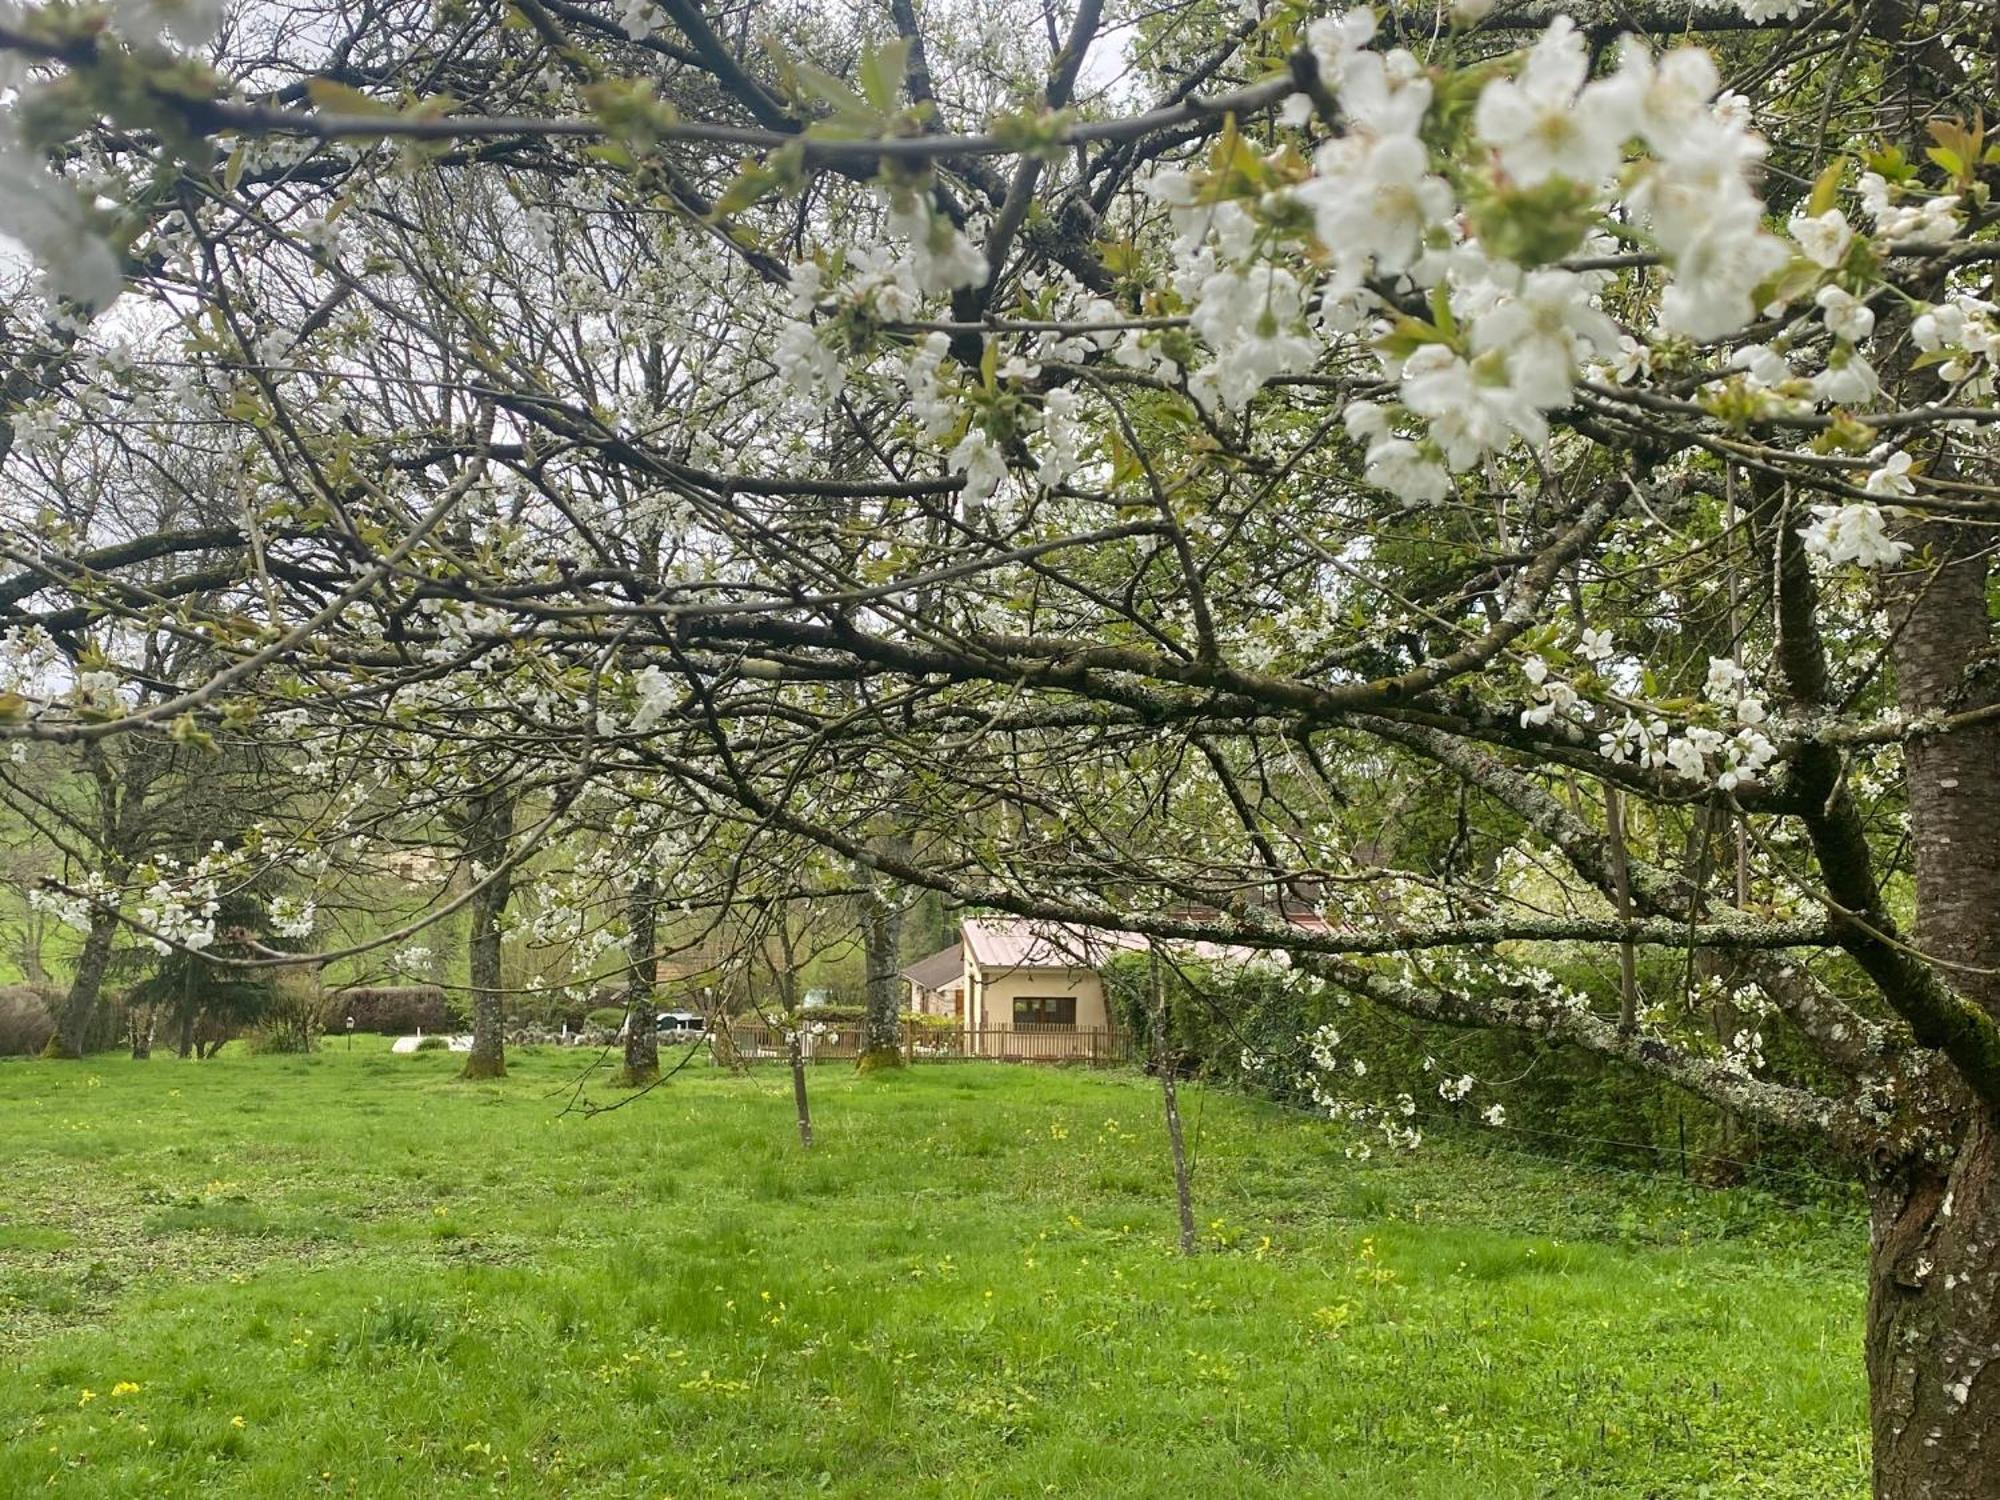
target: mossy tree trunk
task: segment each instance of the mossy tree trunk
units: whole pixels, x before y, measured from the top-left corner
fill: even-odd
[[[1873,1190],[1865,1353],[1868,1381],[1876,1500],[1990,1500],[2000,1493],[2000,1175],[1994,1122],[1982,1118],[1974,1124],[1948,1170],[1920,1164],[1878,1183]]]
[[[878,874],[868,880],[861,902],[866,976],[866,996],[859,1065],[862,1070],[901,1067],[903,1060],[901,1044],[901,982],[899,970],[901,907]]]
[[[623,1068],[616,1081],[626,1087],[642,1087],[658,1080],[660,1075],[654,982],[657,941],[658,882],[650,873],[639,875],[627,900],[627,959],[629,968]]]
[[[130,836],[128,815],[133,804],[142,805],[151,776],[135,767],[151,764],[142,758],[122,781],[101,741],[89,741],[84,748],[83,764],[91,783],[95,816],[94,837],[104,863],[103,873],[114,888],[123,882],[129,867],[124,859]],[[68,992],[57,1016],[57,1027],[46,1048],[44,1056],[68,1059],[82,1058],[111,959],[118,926],[117,911],[92,908],[86,939]]]
[[[114,914],[94,910],[74,976],[57,1018],[57,1027],[45,1050],[45,1057],[77,1059],[82,1057],[101,994],[104,978],[109,966],[118,924]]]
[[[478,793],[469,800],[465,822],[465,846],[473,864],[473,878],[481,883],[470,903],[469,963],[472,998],[473,1045],[460,1076],[470,1080],[505,1077],[501,921],[511,893],[511,872],[503,869],[510,855],[515,809],[512,792],[496,785]]]
[[[2000,1494],[2000,1124],[1995,1109],[1955,1081],[1940,1083],[1928,1109],[1932,1154],[1882,1166],[1873,1185],[1866,1348],[1875,1488],[1876,1500],[1991,1500]],[[1948,733],[1915,737],[1905,747],[1905,808],[1914,878],[1916,950],[1944,964],[1952,988],[1990,1015],[2000,1016],[2000,721],[1988,719]],[[2000,706],[2000,641],[1994,623],[1992,533],[1978,525],[1937,518],[1899,533],[1915,549],[1890,579],[1887,639],[1903,718],[1973,713]],[[1914,160],[1928,147],[1933,119],[1958,113],[1982,83],[1935,66],[1933,22],[1920,8],[1881,6],[1869,12],[1873,29],[1900,42],[1898,68],[1881,89],[1882,125]],[[1890,303],[1876,331],[1884,382],[1906,407],[1948,398],[1937,366],[1917,366],[1904,306]],[[1985,468],[1953,474],[1972,450],[1953,441],[1911,449],[1933,479],[1988,480]],[[1917,298],[1941,297],[1944,273],[1934,271]]]
[[[1985,1500],[2000,1495],[2000,1122],[1979,1102],[1958,1095],[1944,1100],[1938,1128],[1958,1144],[1947,1165],[1926,1158],[1885,1170],[1874,1185],[1866,1339],[1876,1495],[1879,1500]],[[1953,963],[1953,985],[1991,1014],[2000,1010],[2000,722],[1913,741],[1907,751],[1908,813],[1917,902],[1916,948]],[[1900,706],[1907,715],[1978,710],[2000,701],[2000,674],[1993,670],[1987,538],[1967,527],[1939,523],[1908,536],[1935,566],[1913,570],[1890,613]]]

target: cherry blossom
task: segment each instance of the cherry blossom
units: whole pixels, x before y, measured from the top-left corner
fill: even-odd
[[[1852,562],[1864,568],[1896,565],[1910,549],[1910,544],[1887,537],[1883,509],[1871,503],[1857,502],[1840,506],[1821,505],[1813,507],[1814,521],[1799,531],[1808,552],[1833,564]]]
[[[1619,127],[1618,99],[1601,85],[1584,85],[1588,67],[1583,38],[1568,16],[1558,15],[1534,46],[1518,78],[1493,80],[1481,91],[1473,121],[1479,136],[1496,149],[1503,170],[1523,186],[1534,186],[1556,175],[1593,186],[1609,175],[1620,159],[1624,133]]]
[[[1788,221],[1788,230],[1808,259],[1822,268],[1831,269],[1840,265],[1846,258],[1854,237],[1853,231],[1842,211],[1836,207],[1815,215],[1794,217]]]

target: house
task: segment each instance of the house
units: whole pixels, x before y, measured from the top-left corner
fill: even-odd
[[[1116,1053],[1118,1030],[1096,967],[1121,948],[1143,944],[1137,937],[1011,917],[963,919],[958,941],[901,971],[910,988],[910,1009],[921,1014],[952,1016],[962,1022],[964,1054],[998,1058],[1055,1060]]]
[[[963,943],[956,943],[904,969],[901,975],[909,984],[908,1009],[919,1014],[965,1018],[965,993]]]
[[[1120,1026],[1099,971],[1118,953],[1145,952],[1149,940],[1140,934],[1016,917],[994,916],[963,919],[958,942],[902,970],[910,986],[911,1008],[921,1013],[960,1017],[968,1049],[979,1056],[1066,1058],[1118,1049]],[[1250,948],[1201,942],[1168,945],[1187,956],[1208,962],[1255,963],[1266,957]],[[1318,915],[1287,914],[1300,927],[1324,927]]]
[[[1117,1027],[1098,968],[1118,951],[1143,946],[1143,940],[1129,934],[1014,918],[966,918],[961,924],[967,1028],[972,1031],[1112,1031]]]

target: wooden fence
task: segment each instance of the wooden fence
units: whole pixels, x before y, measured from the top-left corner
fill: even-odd
[[[998,1028],[975,1030],[921,1026],[906,1022],[902,1029],[902,1050],[910,1063],[990,1060],[1014,1062],[1033,1061],[1110,1065],[1134,1060],[1132,1036],[1121,1031],[1049,1026]],[[807,1062],[853,1062],[860,1056],[862,1033],[859,1023],[819,1024],[808,1022],[800,1040]],[[756,1024],[732,1024],[729,1034],[737,1055],[746,1062],[786,1061],[789,1055],[787,1036],[782,1029]]]

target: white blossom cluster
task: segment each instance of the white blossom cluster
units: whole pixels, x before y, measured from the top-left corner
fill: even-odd
[[[907,280],[921,296],[944,296],[958,289],[979,286],[988,279],[987,259],[966,234],[924,194],[908,190],[890,195],[887,207],[888,227],[893,235],[906,243],[907,257],[883,270],[884,283]]]
[[[672,705],[675,695],[674,680],[657,666],[648,664],[635,678],[633,683],[637,704],[630,723],[631,732],[644,733],[656,725]]]
[[[771,358],[782,383],[816,410],[832,404],[846,386],[846,370],[838,356],[816,329],[811,319],[823,285],[823,273],[818,265],[809,261],[794,266],[791,273],[790,314],[781,324]]]
[[[1531,222],[1560,211],[1567,191],[1580,240],[1594,217],[1618,200],[1664,250],[1673,268],[1658,308],[1659,332],[1707,341],[1736,332],[1755,315],[1751,290],[1787,263],[1789,250],[1765,229],[1751,174],[1764,148],[1739,102],[1724,96],[1708,54],[1684,48],[1657,59],[1638,42],[1625,42],[1613,73],[1592,82],[1583,38],[1567,17],[1556,17],[1515,74],[1489,80],[1478,98],[1471,127],[1494,165],[1473,177],[1435,157],[1423,134],[1435,103],[1433,79],[1406,49],[1372,50],[1376,19],[1366,10],[1314,21],[1307,34],[1323,81],[1341,104],[1343,131],[1317,149],[1308,178],[1261,201],[1219,198],[1206,177],[1175,169],[1156,175],[1152,192],[1171,209],[1177,233],[1175,287],[1192,306],[1191,323],[1214,357],[1188,376],[1188,390],[1206,405],[1239,410],[1264,383],[1314,363],[1314,340],[1365,333],[1399,394],[1396,404],[1352,403],[1345,418],[1350,435],[1365,446],[1369,481],[1416,502],[1444,497],[1451,477],[1517,444],[1544,444],[1548,413],[1570,404],[1579,374],[1600,364],[1636,366],[1646,355],[1598,305],[1609,276],[1545,263],[1552,246],[1535,242]],[[1309,288],[1276,255],[1287,205],[1307,210],[1328,269],[1323,284]],[[1449,310],[1427,325],[1389,318],[1366,285],[1372,277],[1401,281]],[[1472,226],[1491,225],[1497,239],[1484,243]]]
[[[39,626],[30,625],[16,628],[0,634],[0,692],[11,692],[30,698],[40,695],[58,671],[61,655],[50,636]]]
[[[1387,1099],[1367,1100],[1356,1098],[1349,1090],[1369,1073],[1363,1058],[1341,1054],[1342,1035],[1335,1026],[1325,1023],[1306,1037],[1307,1066],[1297,1072],[1296,1083],[1329,1119],[1375,1128],[1393,1149],[1414,1150],[1422,1143],[1422,1130],[1413,1123],[1418,1111],[1417,1099],[1404,1090]],[[1436,1090],[1443,1103],[1456,1106],[1467,1102],[1479,1083],[1470,1073],[1445,1076]],[[1494,1128],[1505,1126],[1505,1106],[1494,1102],[1477,1111],[1477,1119]],[[1245,1049],[1243,1059],[1246,1072],[1268,1067],[1269,1059]],[[1348,1155],[1365,1158],[1372,1153],[1365,1142],[1349,1146]],[[1439,1070],[1437,1058],[1425,1057],[1422,1065],[1425,1073]],[[1544,989],[1555,984],[1552,977],[1543,974]]]
[[[1808,553],[1831,565],[1851,563],[1867,569],[1898,564],[1911,549],[1909,543],[1888,537],[1886,529],[1887,519],[1884,508],[1868,501],[1839,505],[1814,505],[1812,522],[1798,531]],[[1870,476],[1869,489],[1883,492],[1878,486],[1909,485],[1907,455],[1898,454],[1900,469],[1884,467]]]
[[[157,862],[135,908],[135,921],[148,932],[151,945],[162,954],[177,946],[199,952],[215,943],[221,881],[236,863],[219,843],[201,857],[184,866],[167,859]]]
[[[1599,752],[1611,762],[1668,770],[1726,792],[1754,784],[1759,774],[1776,758],[1777,749],[1765,731],[1770,713],[1741,667],[1731,658],[1710,658],[1703,696],[1715,707],[1720,727],[1692,723],[1676,733],[1663,718],[1629,713],[1597,732]],[[1524,727],[1545,725],[1554,720],[1583,718],[1582,699],[1574,687],[1553,674],[1547,660],[1533,655],[1525,660],[1521,671],[1529,684],[1533,702],[1519,716]],[[1601,665],[1613,650],[1607,633],[1585,630],[1581,653]]]
[[[38,264],[51,300],[68,299],[88,310],[101,310],[117,298],[122,288],[122,272],[116,255],[102,232],[91,203],[97,184],[58,175],[31,151],[14,130],[10,109],[0,109],[0,235],[25,247]],[[113,0],[108,13],[118,33],[132,42],[156,48],[171,45],[187,50],[206,44],[223,18],[224,0]],[[0,102],[15,95],[15,104],[31,86],[25,63],[18,53],[0,53]],[[0,2],[0,23],[19,16],[21,5]]]
[[[434,951],[430,946],[421,944],[409,944],[395,950],[390,959],[390,968],[401,974],[411,976],[427,976],[431,971],[434,961]]]
[[[316,900],[288,895],[278,895],[267,906],[267,916],[272,930],[275,934],[289,939],[302,940],[311,938],[317,926],[318,911]]]
[[[30,909],[50,916],[63,925],[79,931],[88,931],[94,912],[117,909],[121,894],[117,885],[99,872],[91,871],[72,881],[68,889],[39,885],[30,891],[27,898]]]

